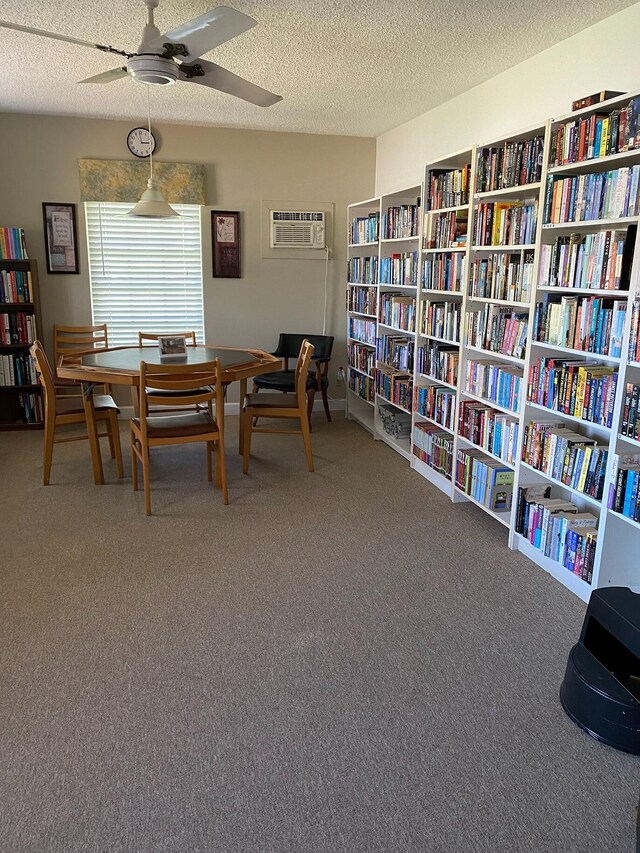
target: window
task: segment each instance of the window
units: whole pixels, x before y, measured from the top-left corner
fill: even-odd
[[[137,331],[157,333],[195,331],[199,342],[204,342],[200,207],[196,205],[172,205],[181,217],[173,219],[142,219],[128,218],[123,215],[132,208],[130,204],[98,202],[86,202],[85,207],[87,227],[93,322],[108,324],[110,346],[138,344]]]

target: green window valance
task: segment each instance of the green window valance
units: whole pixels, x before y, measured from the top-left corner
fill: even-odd
[[[79,159],[79,166],[81,201],[115,202],[136,203],[146,188],[150,172],[149,160],[130,161],[87,159]],[[158,162],[154,159],[154,178],[168,203],[205,205],[205,166],[201,164]]]

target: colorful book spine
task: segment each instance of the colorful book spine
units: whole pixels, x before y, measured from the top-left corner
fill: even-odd
[[[453,447],[453,438],[450,433],[445,432],[435,425],[427,423],[417,423],[414,428],[413,437],[413,454],[424,463],[435,470],[446,478],[450,480],[452,475]]]

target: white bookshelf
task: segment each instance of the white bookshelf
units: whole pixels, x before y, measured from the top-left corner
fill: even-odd
[[[380,393],[380,372],[388,368],[376,358],[377,391],[373,403],[348,392],[349,413],[410,462],[411,468],[455,502],[470,502],[496,520],[496,535],[506,535],[509,547],[519,551],[585,601],[594,587],[609,585],[639,585],[640,522],[610,505],[610,491],[615,490],[617,467],[640,461],[640,436],[622,434],[626,385],[640,385],[640,363],[637,352],[630,353],[632,306],[637,302],[640,313],[640,234],[636,234],[628,290],[614,290],[604,274],[586,289],[569,274],[561,287],[546,270],[554,245],[585,244],[584,254],[599,264],[608,231],[619,246],[639,223],[638,208],[631,211],[613,205],[603,211],[588,207],[587,187],[603,173],[640,166],[640,147],[573,162],[555,162],[558,129],[570,123],[616,113],[640,93],[631,93],[426,164],[423,186],[349,206],[350,216],[423,200],[419,236],[380,237],[377,244],[349,246],[349,258],[377,250],[381,259],[418,251],[419,269],[416,281],[378,281],[376,322],[377,357],[385,337],[404,336],[414,345],[412,404],[393,402]],[[519,487],[551,485],[551,496],[571,502],[580,513],[592,513],[598,528],[591,583],[535,547],[517,528]],[[526,427],[532,421],[556,421],[607,449],[603,495],[587,494],[569,481],[539,469],[523,458]],[[615,393],[608,401],[609,425],[588,420],[592,412],[565,414],[540,403],[530,387],[539,358],[587,364],[619,373]],[[602,331],[597,353],[578,348],[586,343],[563,326],[556,341],[557,328],[546,325],[551,340],[541,338],[540,313],[543,305],[564,300],[565,312],[588,298],[622,301],[626,305],[620,355],[602,346],[609,329]],[[512,506],[486,506],[475,493],[468,494],[455,472],[467,452],[482,454],[488,465],[497,464],[513,477]],[[501,149],[508,143],[522,143],[537,136],[538,172],[522,170],[515,186],[486,185],[487,172],[479,169],[479,157],[488,149]],[[536,228],[515,241],[506,233],[478,232],[488,204],[505,204],[537,206]],[[510,400],[466,383],[473,362],[488,362],[522,377],[519,396]],[[461,405],[464,401],[491,408],[509,437],[499,446],[462,431]],[[523,323],[521,339],[506,339],[497,347],[495,337],[476,334],[489,310],[498,316],[501,310]],[[469,194],[467,198],[431,197],[433,177],[461,171],[466,165]],[[415,326],[404,328],[383,314],[385,295],[392,292],[403,298],[415,296]],[[390,405],[403,416],[411,409],[411,439],[389,435],[382,423],[380,405]],[[489,258],[494,269],[526,272],[528,287],[490,288],[481,276],[490,273]],[[574,197],[557,195],[554,216],[545,216],[545,205],[554,199],[551,183],[576,178]],[[467,215],[467,239],[437,231],[438,224]],[[432,410],[420,402],[430,394],[450,403],[448,420],[443,421],[442,407]],[[433,321],[451,315],[456,306],[461,314],[459,334]],[[575,203],[576,210],[595,212],[589,220],[563,221]],[[450,365],[458,357],[457,377],[433,367],[434,363]],[[420,348],[449,352],[451,357],[425,359]],[[547,321],[563,312],[550,308]],[[606,200],[616,200],[615,185]],[[365,418],[357,409],[366,406]]]
[[[347,331],[347,371],[346,416],[356,421],[371,433],[375,433],[374,415],[375,393],[375,379],[374,375],[378,309],[378,268],[380,253],[379,221],[380,217],[380,197],[349,205],[347,209]],[[368,220],[377,219],[378,225],[367,225]],[[355,223],[359,221],[363,222],[358,230]],[[368,239],[375,235],[375,239]]]

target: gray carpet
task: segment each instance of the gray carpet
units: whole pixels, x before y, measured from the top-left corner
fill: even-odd
[[[315,475],[307,473],[300,439],[256,435],[251,475],[243,478],[239,456],[230,453],[230,506],[207,484],[203,449],[159,450],[154,459],[152,519],[144,516],[143,498],[107,464],[108,485],[93,487],[86,442],[56,446],[51,487],[41,487],[40,434],[0,434],[2,567],[0,742],[4,763],[0,849],[6,853],[180,852],[347,853],[591,853],[632,851],[640,777],[640,761],[593,741],[568,720],[559,706],[558,691],[569,649],[578,637],[585,606],[530,562],[507,550],[505,530],[469,504],[453,506],[390,450],[344,419],[327,425],[320,414],[314,418]]]

